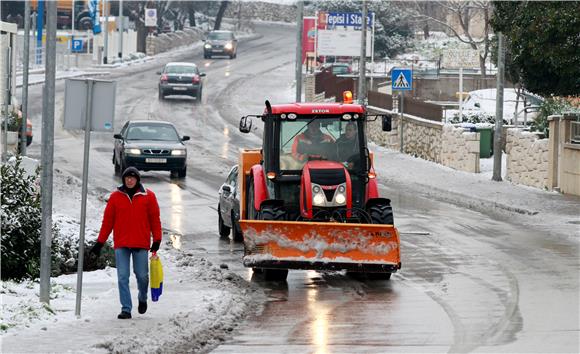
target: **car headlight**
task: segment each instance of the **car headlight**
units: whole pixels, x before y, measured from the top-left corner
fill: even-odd
[[[129,148],[131,149],[127,149],[127,154],[135,155],[139,155],[141,154],[141,150],[136,148]]]
[[[207,49],[211,49],[212,48],[211,44],[208,43],[204,45],[204,48]]]
[[[230,50],[234,47],[233,46],[231,42],[229,42],[225,44],[224,48],[228,50]]]
[[[175,149],[177,150],[172,150],[171,155],[174,156],[184,156],[186,154],[186,150],[182,149]]]

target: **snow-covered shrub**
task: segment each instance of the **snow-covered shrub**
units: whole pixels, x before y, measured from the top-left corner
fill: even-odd
[[[476,112],[464,111],[462,115],[462,119],[459,118],[459,113],[454,113],[453,117],[450,119],[450,123],[454,124],[463,123],[473,123],[471,124],[486,123],[495,124],[495,116],[484,112]],[[503,124],[507,124],[507,122],[504,118]]]
[[[1,243],[0,247],[2,272],[1,276],[2,280],[11,279],[35,278],[39,276],[40,258],[41,208],[40,189],[37,184],[38,172],[33,176],[28,176],[21,166],[21,158],[13,162],[2,164],[1,169]]]
[[[40,189],[38,185],[38,171],[33,176],[29,176],[21,166],[21,159],[17,158],[1,166],[1,240],[0,249],[2,270],[1,275],[2,280],[10,279],[17,280],[38,278],[40,273],[41,208],[41,202]],[[52,228],[51,259],[51,276],[56,276],[77,271],[79,223],[75,221],[67,221],[65,225],[61,219],[57,219]],[[114,251],[108,243],[103,247],[100,258],[91,257],[89,251],[95,241],[85,244],[84,270],[102,269],[108,266],[114,266]],[[72,223],[72,227],[66,227]]]

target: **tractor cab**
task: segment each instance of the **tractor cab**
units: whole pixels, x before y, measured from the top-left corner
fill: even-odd
[[[322,104],[318,103],[271,105],[267,102],[264,114],[260,117],[264,124],[262,154],[262,165],[265,176],[265,184],[270,203],[283,207],[285,220],[302,220],[356,222],[362,222],[369,214],[361,215],[360,211],[364,211],[368,198],[368,182],[374,175],[365,133],[366,122],[379,116],[368,116],[363,106],[352,104]],[[248,117],[244,117],[240,123],[240,130],[249,129]],[[386,127],[390,128],[389,120]]]

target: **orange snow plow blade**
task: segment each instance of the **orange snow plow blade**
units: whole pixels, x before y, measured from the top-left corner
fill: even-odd
[[[400,244],[398,230],[392,225],[335,223],[305,222],[253,220],[239,220],[244,235],[245,251],[243,262],[246,267],[263,268],[337,270],[345,269],[351,271],[392,273],[400,269]]]

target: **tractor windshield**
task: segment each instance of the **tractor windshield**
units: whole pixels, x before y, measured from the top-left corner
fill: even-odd
[[[339,117],[306,116],[295,120],[280,120],[280,170],[300,171],[308,160],[329,160],[341,163],[350,170],[360,169],[360,148],[358,126],[357,122],[343,120]]]

